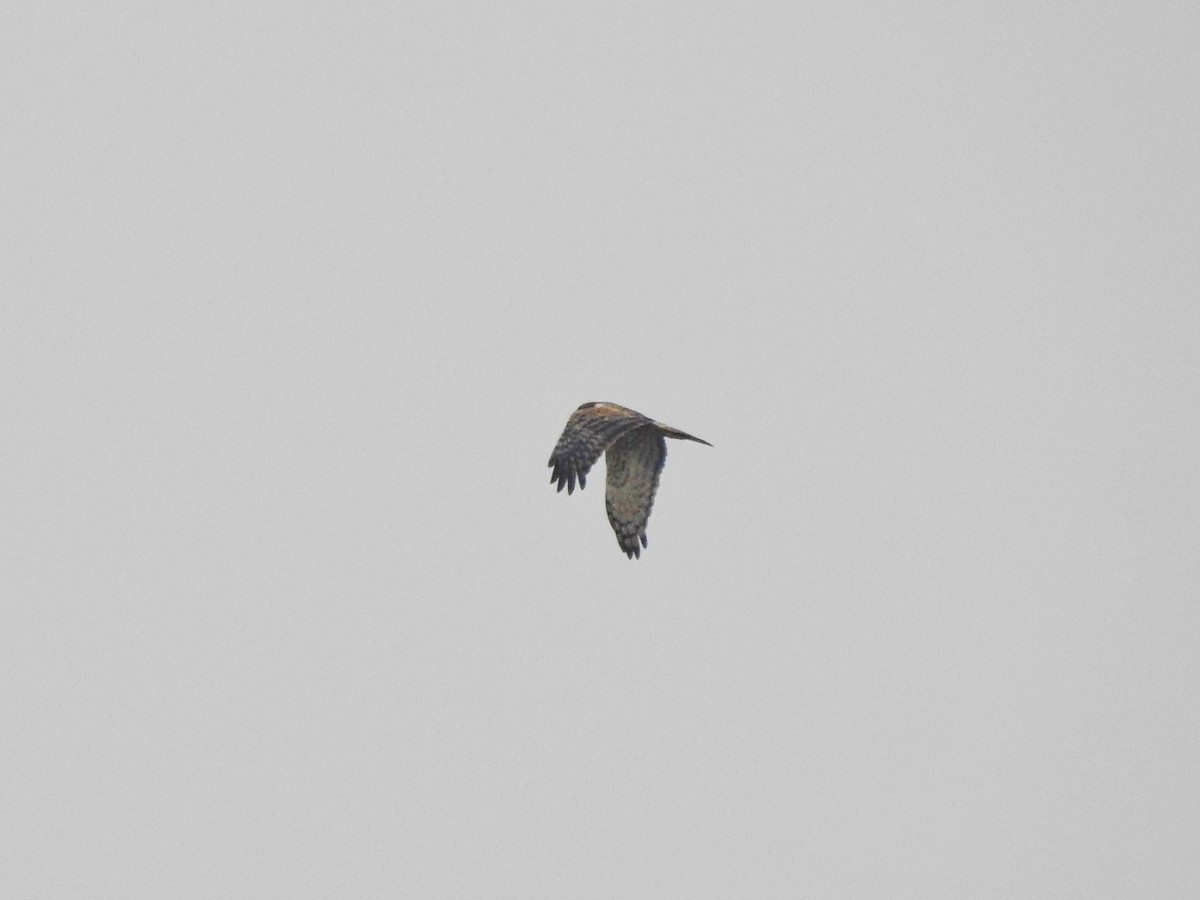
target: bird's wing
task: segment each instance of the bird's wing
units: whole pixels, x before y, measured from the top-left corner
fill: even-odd
[[[634,411],[608,404],[589,404],[576,410],[570,417],[547,464],[553,469],[551,483],[557,482],[557,490],[561,491],[565,485],[569,494],[573,492],[577,479],[581,490],[586,484],[586,475],[602,453],[624,434],[649,422],[647,418]]]
[[[620,547],[629,558],[640,557],[641,548],[647,546],[646,525],[648,521],[666,456],[666,442],[660,430],[654,424],[648,424],[627,433],[609,447],[606,456],[606,510]]]

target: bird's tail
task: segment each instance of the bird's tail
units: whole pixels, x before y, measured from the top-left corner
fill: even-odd
[[[707,441],[677,429],[661,426],[663,434],[667,437],[688,440],[700,443],[711,447],[712,445]]]

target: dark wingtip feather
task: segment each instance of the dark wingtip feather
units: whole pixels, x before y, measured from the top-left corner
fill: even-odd
[[[639,547],[638,536],[634,535],[624,535],[618,534],[617,537],[619,548],[626,553],[628,559],[640,558],[641,549],[645,544],[644,537]]]
[[[552,462],[553,470],[550,481],[557,484],[557,491],[561,492],[565,487],[569,495],[573,493],[577,480],[581,490],[585,485],[585,475],[576,471],[569,465],[563,462]]]

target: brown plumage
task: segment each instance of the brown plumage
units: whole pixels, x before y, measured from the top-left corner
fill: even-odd
[[[586,484],[586,475],[603,452],[606,460],[606,510],[621,549],[629,558],[640,557],[641,549],[647,546],[646,527],[666,456],[666,437],[695,441],[710,446],[708,442],[653,420],[633,410],[608,402],[590,402],[582,405],[572,413],[548,463],[553,470],[551,480],[560,492],[565,487],[572,494],[577,480],[582,490]]]

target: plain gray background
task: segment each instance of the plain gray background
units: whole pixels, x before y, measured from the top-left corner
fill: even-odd
[[[801,4],[674,3],[8,4],[0,16],[2,334],[0,892],[6,897],[623,897],[1176,898],[1200,894],[1200,660],[1197,385],[1200,380],[1200,8],[1195,3]],[[545,463],[570,410],[589,399],[624,403],[716,445],[672,444],[642,560],[626,561],[604,519],[601,471],[584,493],[555,495]]]

